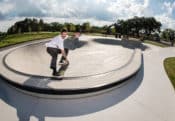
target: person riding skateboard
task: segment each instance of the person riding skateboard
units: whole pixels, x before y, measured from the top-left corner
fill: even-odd
[[[59,70],[57,73],[57,58],[58,54],[62,54],[62,56],[59,62],[60,65],[69,65],[69,62],[67,58],[68,53],[70,48],[69,43],[72,41],[74,41],[78,39],[80,35],[80,32],[76,31],[78,32],[75,32],[73,37],[72,38],[68,38],[67,30],[65,29],[64,29],[60,32],[62,33],[58,36],[57,36],[50,41],[51,42],[46,43],[47,51],[51,56],[52,57],[50,67],[53,71],[52,75],[55,76],[60,76]],[[67,43],[64,42],[68,41],[67,42]]]
[[[51,68],[53,72],[52,73],[53,76],[59,76],[57,72],[57,60],[58,54],[62,53],[60,54],[62,54],[62,59],[64,59],[65,63],[65,64],[69,64],[69,62],[67,58],[68,51],[65,51],[64,46],[64,40],[68,38],[67,30],[65,29],[64,28],[61,32],[61,34],[53,38],[50,42],[46,43],[47,51],[52,58],[51,59],[50,68]]]

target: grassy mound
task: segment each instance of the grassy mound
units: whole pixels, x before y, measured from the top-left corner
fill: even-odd
[[[164,66],[168,76],[172,83],[175,89],[175,57],[170,57],[172,58],[168,58],[164,60]]]

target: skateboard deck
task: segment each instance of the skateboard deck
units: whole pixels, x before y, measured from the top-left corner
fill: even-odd
[[[52,77],[51,78],[51,79],[62,80],[63,80],[63,79],[65,72],[67,69],[69,65],[70,64],[66,64],[64,63],[62,64],[61,64],[58,71],[57,72],[58,76],[56,75]]]
[[[69,65],[70,64],[65,64],[61,65],[61,66],[58,71],[58,74],[63,77],[65,73],[65,72],[67,69]]]

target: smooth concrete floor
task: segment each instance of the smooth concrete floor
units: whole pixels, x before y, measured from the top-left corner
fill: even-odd
[[[137,76],[128,81],[128,83],[121,87],[113,90],[107,93],[90,97],[85,98],[73,99],[49,99],[39,98],[27,95],[20,92],[10,87],[5,83],[0,79],[0,120],[3,121],[95,121],[105,121],[107,120],[114,121],[175,121],[175,94],[174,89],[172,85],[165,72],[163,65],[163,61],[165,58],[175,56],[175,48],[161,48],[157,47],[147,44],[149,48],[143,52],[143,63],[142,68]]]

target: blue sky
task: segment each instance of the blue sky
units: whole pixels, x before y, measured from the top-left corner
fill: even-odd
[[[62,23],[66,22],[81,23],[89,21],[91,24],[95,25],[100,26],[113,23],[119,19],[126,19],[130,18],[134,16],[143,16],[148,17],[153,16],[159,21],[163,24],[163,28],[170,28],[175,29],[175,0],[36,0],[0,0],[0,31],[6,31],[8,27],[15,23],[17,21],[22,20],[26,17],[32,17],[41,18],[45,20],[43,21],[50,22],[56,21]]]

